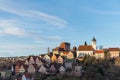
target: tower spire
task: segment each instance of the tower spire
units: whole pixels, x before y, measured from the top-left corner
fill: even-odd
[[[50,48],[48,46],[48,50],[47,51],[49,55],[50,52]]]
[[[92,46],[94,49],[95,51],[96,49],[96,41],[95,37],[93,37],[92,42]]]
[[[84,45],[87,46],[87,42],[85,41]]]

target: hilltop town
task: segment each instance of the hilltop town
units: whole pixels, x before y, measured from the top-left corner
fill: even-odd
[[[48,49],[48,53],[46,54],[41,54],[37,56],[32,55],[28,56],[17,57],[1,58],[0,67],[1,78],[0,80],[80,80],[118,80],[120,79],[119,75],[120,61],[120,48],[115,47],[111,47],[104,49],[97,49],[97,41],[94,36],[94,38],[91,40],[91,44],[89,46],[86,41],[83,45],[79,45],[78,47],[74,47],[71,49],[70,43],[66,42],[62,42],[59,46],[53,49],[51,53],[49,50],[49,47]]]

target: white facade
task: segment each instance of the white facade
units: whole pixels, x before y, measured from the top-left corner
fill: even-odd
[[[27,59],[25,62],[25,65],[29,65],[29,63]]]
[[[46,55],[42,58],[46,61],[49,62],[50,62],[50,56]]]
[[[54,54],[59,54],[59,51],[58,50],[54,50],[53,53]]]
[[[24,73],[25,71],[24,67],[23,66],[22,64],[19,70],[20,73]]]
[[[40,73],[45,74],[47,73],[46,68],[43,66],[41,66],[39,70]]]
[[[36,65],[40,67],[43,66],[43,64],[41,60],[40,60],[35,64],[38,64]]]
[[[58,60],[58,64],[59,63],[63,64],[63,58],[60,56],[59,55],[57,62]]]
[[[35,64],[36,62],[36,65],[39,61],[38,57],[37,56]]]
[[[93,51],[77,51],[77,57],[85,57],[83,56],[87,55],[93,56]]]
[[[104,57],[104,53],[95,53],[95,58],[97,59],[101,58],[102,60]]]
[[[32,56],[31,55],[29,62],[32,64],[36,63],[35,62]]]
[[[29,73],[35,73],[35,69],[33,65],[31,65],[33,64],[29,65],[28,70],[27,68],[28,72]]]
[[[62,65],[59,69],[60,74],[65,74],[65,69]]]
[[[92,41],[92,46],[94,49],[95,51],[96,49],[96,41]]]
[[[67,59],[73,59],[74,57],[73,53],[70,51],[67,55]]]
[[[119,53],[120,53],[119,51],[110,51],[109,54],[110,52],[110,56],[111,58],[115,57],[119,57]]]

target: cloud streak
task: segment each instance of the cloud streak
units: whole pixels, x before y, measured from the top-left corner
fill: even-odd
[[[46,22],[53,25],[58,27],[61,28],[65,27],[67,24],[68,23],[64,20],[56,16],[45,13],[40,11],[30,10],[23,10],[10,7],[6,5],[1,5],[0,8],[1,11],[3,11],[14,14],[18,16],[26,17],[35,19]]]
[[[13,20],[0,20],[0,34],[7,35],[21,36],[23,36],[27,34],[25,30],[18,27],[17,26],[16,24],[15,26],[15,21]]]
[[[12,36],[10,35],[16,36],[31,38],[35,40],[43,42],[44,41],[48,40],[52,41],[56,41],[61,40],[61,37],[59,36],[47,36],[40,34],[38,35],[35,31],[34,33],[29,31],[30,30],[27,30],[23,28],[20,28],[23,26],[19,25],[23,23],[22,22],[17,20],[0,20],[0,34],[3,35],[8,35]]]

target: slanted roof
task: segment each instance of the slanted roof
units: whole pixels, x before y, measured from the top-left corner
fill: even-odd
[[[104,51],[102,50],[95,50],[95,55],[96,53],[99,54],[104,53]]]
[[[95,49],[90,45],[81,45],[78,47],[78,51],[93,51]]]
[[[109,48],[109,51],[120,51],[120,49],[118,48]]]

